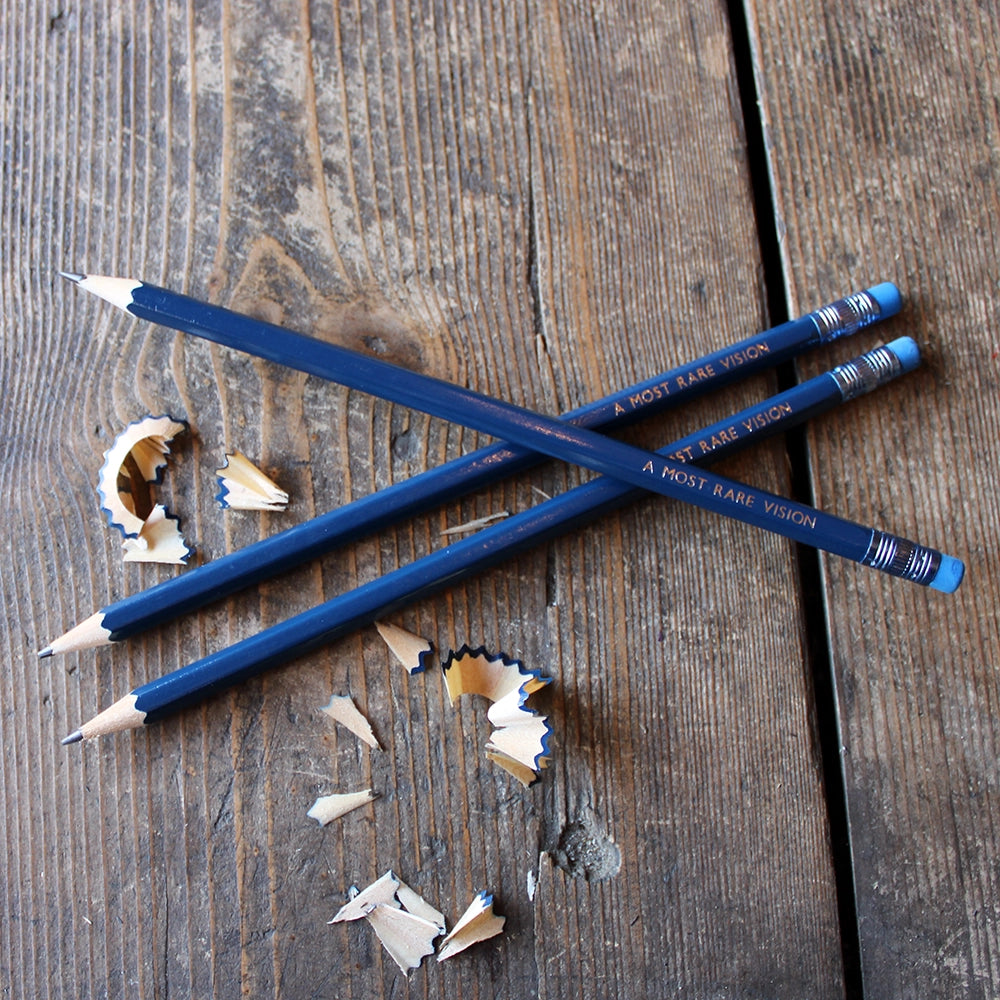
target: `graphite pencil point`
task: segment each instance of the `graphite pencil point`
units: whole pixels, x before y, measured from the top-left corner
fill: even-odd
[[[51,657],[54,653],[54,651],[50,645],[41,650],[37,654],[40,659]]]
[[[76,730],[61,741],[61,745],[67,745],[82,741],[83,737],[83,734],[81,730]]]
[[[87,276],[82,274],[70,272],[62,271],[58,272],[60,276],[68,280],[78,283],[82,281]]]

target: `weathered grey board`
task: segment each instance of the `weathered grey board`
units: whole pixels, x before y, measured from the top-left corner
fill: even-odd
[[[815,482],[821,504],[921,538],[968,559],[968,579],[954,598],[902,588],[831,561],[826,566],[826,601],[840,710],[866,994],[872,997],[996,997],[1000,991],[998,827],[998,599],[997,502],[998,373],[997,246],[1000,62],[997,10],[993,4],[877,3],[751,4],[763,113],[766,117],[785,271],[793,307],[874,273],[898,282],[907,304],[892,330],[916,337],[926,351],[926,365],[877,408],[857,407],[809,435]]]
[[[98,607],[174,572],[121,564],[120,539],[105,527],[93,491],[102,453],[128,421],[167,411],[191,422],[158,492],[205,560],[474,448],[476,435],[133,320],[59,282],[58,268],[142,276],[554,414],[766,326],[754,214],[727,16],[723,5],[637,2],[622,10],[581,4],[229,3],[6,5],[0,22],[2,383],[3,608],[1,677],[0,982],[9,997],[700,996],[840,997],[841,944],[794,553],[784,541],[653,499],[399,615],[439,648],[483,643],[555,678],[538,702],[555,724],[554,758],[541,783],[525,792],[482,756],[488,725],[482,704],[449,705],[437,672],[409,679],[371,629],[149,730],[64,749],[58,739],[128,689],[442,545],[440,529],[500,509],[520,509],[582,477],[551,464],[124,646],[36,663],[33,651]],[[431,961],[405,981],[365,925],[326,926],[352,883],[363,885],[391,867],[455,920],[478,888],[492,889],[508,932],[441,967]],[[233,447],[258,460],[294,497],[287,514],[263,516],[218,511],[213,471]],[[831,603],[839,638],[854,606],[923,612],[923,595],[831,563]],[[764,379],[630,435],[653,446],[774,389]],[[333,692],[353,694],[387,749],[370,753],[317,712]],[[796,271],[795,298],[805,309],[868,278],[838,257],[823,271]],[[304,815],[316,795],[372,785],[381,798],[324,830]],[[903,435],[870,406],[862,419],[836,414],[822,423],[821,440],[864,434],[886,450]],[[786,456],[778,442],[728,464],[728,474],[787,490]],[[908,471],[886,469],[871,484],[893,505],[910,494]],[[950,519],[928,504],[898,512],[945,536]],[[837,468],[834,451],[816,465],[826,500]],[[895,391],[886,406],[901,414],[925,401]],[[928,436],[904,452],[924,469]]]

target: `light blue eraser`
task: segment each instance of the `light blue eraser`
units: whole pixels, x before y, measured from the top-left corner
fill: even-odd
[[[895,284],[887,281],[867,289],[867,293],[879,306],[881,318],[887,318],[896,314],[901,310],[902,304],[901,294]]]
[[[913,371],[920,363],[920,350],[916,342],[910,337],[901,337],[887,344],[886,348],[894,354],[900,361],[903,372]]]
[[[941,563],[934,579],[930,581],[929,586],[933,589],[946,593],[952,593],[958,588],[963,578],[965,569],[963,561],[947,555],[942,555]]]

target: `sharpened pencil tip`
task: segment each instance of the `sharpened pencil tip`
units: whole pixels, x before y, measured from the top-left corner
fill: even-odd
[[[81,730],[76,730],[61,741],[61,745],[67,745],[82,741],[83,735]]]
[[[51,657],[54,652],[51,645],[37,652],[39,659]]]
[[[58,272],[60,276],[68,280],[78,283],[84,280],[86,275],[77,273],[61,271]]]

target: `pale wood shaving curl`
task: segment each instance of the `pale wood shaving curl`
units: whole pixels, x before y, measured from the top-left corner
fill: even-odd
[[[158,482],[170,452],[169,443],[179,434],[187,430],[187,423],[164,415],[157,417],[149,416],[133,422],[118,434],[110,448],[104,454],[104,462],[99,472],[97,490],[102,511],[106,515],[109,525],[118,528],[126,538],[138,537],[147,519],[145,512],[136,510],[135,498],[145,484]]]
[[[376,622],[376,628],[388,647],[411,675],[424,672],[433,647],[429,641],[390,623]]]
[[[525,670],[521,664],[502,655],[492,656],[481,647],[475,651],[463,646],[457,653],[452,653],[443,666],[448,693],[452,703],[462,694],[478,694],[493,702],[487,714],[494,729],[486,746],[487,758],[501,766],[525,786],[534,783],[548,763],[552,731],[547,718],[527,707],[527,698],[552,680],[536,672]]]
[[[192,551],[185,542],[179,530],[179,520],[175,517],[168,515],[163,505],[157,503],[148,517],[143,523],[136,537],[126,537],[122,544],[124,562],[133,562],[173,564],[185,564]]]
[[[505,917],[493,913],[493,895],[484,891],[477,894],[463,915],[445,939],[437,956],[437,962],[445,961],[478,942],[500,934],[505,924]]]
[[[361,713],[349,695],[332,695],[329,703],[319,709],[336,722],[343,725],[373,749],[381,749],[380,745],[367,718]]]
[[[239,451],[225,454],[226,464],[215,472],[221,490],[215,498],[221,507],[236,510],[263,510],[284,511],[289,503],[289,495],[267,476],[243,454]]]
[[[348,793],[338,793],[319,797],[306,814],[311,818],[316,819],[321,826],[325,826],[334,820],[357,808],[371,801],[376,797],[371,788],[363,791]]]
[[[378,904],[365,915],[385,948],[403,972],[407,973],[421,964],[423,957],[434,953],[434,940],[442,932],[435,924],[405,910],[385,904]]]

